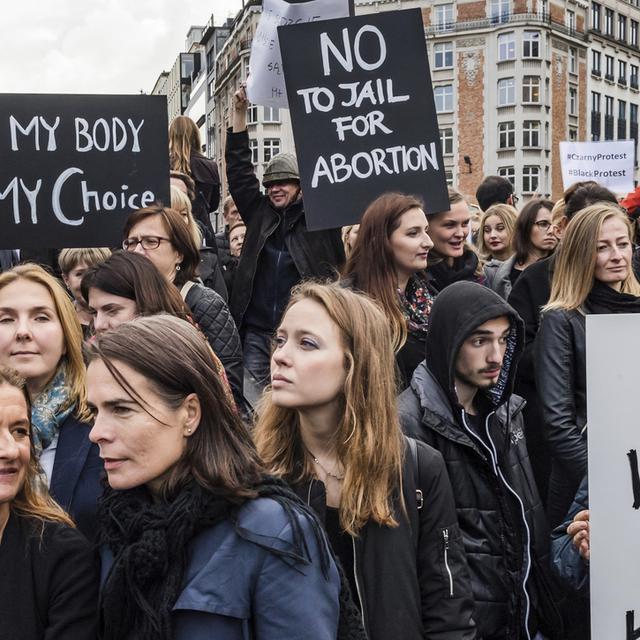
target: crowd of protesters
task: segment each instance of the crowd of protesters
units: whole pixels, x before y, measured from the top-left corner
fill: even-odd
[[[224,229],[215,235],[210,215],[221,205],[217,163],[202,155],[197,125],[182,115],[170,125],[171,202],[132,211],[123,229],[121,249],[70,248],[45,254],[40,266],[21,250],[0,253],[0,639],[229,640],[583,640],[589,637],[589,521],[587,479],[585,315],[640,312],[640,285],[634,272],[635,210],[596,182],[576,183],[557,202],[533,197],[521,207],[509,181],[490,175],[472,195],[449,188],[449,210],[430,215],[414,195],[387,192],[371,202],[356,226],[308,232],[297,162],[293,154],[277,154],[266,166],[261,188],[253,167],[246,124],[248,101],[242,87],[236,94],[225,150],[229,196],[221,204]]]

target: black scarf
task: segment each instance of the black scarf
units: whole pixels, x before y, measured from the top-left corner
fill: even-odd
[[[479,279],[476,273],[478,266],[478,257],[471,249],[465,249],[463,255],[454,259],[453,267],[448,265],[445,258],[440,261],[427,267],[427,276],[430,284],[439,292],[452,283],[460,281],[472,281],[477,282]]]
[[[598,314],[640,313],[640,298],[631,294],[621,293],[609,286],[601,282],[596,280],[585,302],[585,308],[589,313]]]
[[[227,519],[234,519],[243,501],[215,495],[191,481],[171,502],[153,503],[145,487],[122,491],[107,490],[99,506],[100,543],[108,545],[114,556],[114,562],[101,592],[101,637],[105,640],[120,640],[131,637],[141,640],[172,640],[171,611],[183,587],[183,579],[187,567],[188,543],[203,530]],[[279,556],[290,565],[309,562],[308,552],[298,516],[302,515],[311,523],[321,555],[320,560],[323,573],[328,576],[331,554],[316,517],[281,480],[269,476],[255,489],[259,497],[267,497],[275,500],[281,505],[292,527],[293,545],[291,550],[276,549],[245,531],[235,528],[239,535]],[[340,571],[341,579],[339,638],[351,640],[364,640],[359,614],[352,600],[344,574]]]

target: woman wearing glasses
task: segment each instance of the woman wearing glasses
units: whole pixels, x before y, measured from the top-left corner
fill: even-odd
[[[531,200],[525,205],[516,219],[512,242],[514,252],[512,256],[503,262],[496,272],[489,285],[495,291],[506,300],[509,295],[514,284],[524,269],[541,259],[549,256],[557,246],[558,240],[554,232],[551,210],[554,204],[548,200],[537,198]]]
[[[194,320],[209,342],[213,350],[223,364],[236,401],[242,404],[243,392],[243,377],[241,345],[237,330],[224,299],[216,292],[202,284],[197,275],[197,270],[200,260],[198,248],[193,237],[179,213],[169,208],[153,206],[133,211],[127,219],[124,229],[123,248],[127,251],[140,253],[148,258],[165,278],[178,288],[183,299],[191,311]]]

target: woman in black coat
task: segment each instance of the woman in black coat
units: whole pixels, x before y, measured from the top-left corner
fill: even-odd
[[[30,401],[24,382],[14,370],[0,368],[0,493],[0,638],[27,640],[95,640],[97,628],[98,570],[96,559],[88,542],[75,528],[69,517],[51,498],[40,480],[30,422]]]

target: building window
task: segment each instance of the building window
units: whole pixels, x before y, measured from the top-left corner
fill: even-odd
[[[534,193],[538,191],[539,185],[539,178],[540,168],[537,166],[524,166],[522,173],[522,193]]]
[[[511,166],[505,167],[498,167],[498,175],[509,180],[515,189],[515,167]]]
[[[573,47],[569,47],[569,72],[573,74],[577,74],[577,49]]]
[[[522,97],[523,103],[540,103],[540,78],[537,76],[523,76]]]
[[[614,57],[607,55],[605,55],[605,79],[612,81],[614,81]]]
[[[515,105],[515,78],[505,78],[498,81],[498,106]]]
[[[592,73],[599,76],[601,73],[601,52],[594,50],[592,50]]]
[[[523,38],[523,58],[539,58],[540,54],[540,33],[536,31],[524,31]]]
[[[625,61],[619,60],[618,63],[618,83],[625,85],[627,84],[627,65]]]
[[[573,127],[569,127],[569,140],[572,141],[577,141],[578,132],[577,128]]]
[[[536,148],[540,147],[540,121],[523,121],[523,147],[532,147]]]
[[[516,56],[515,34],[512,32],[498,35],[498,61],[514,60]]]
[[[639,69],[638,65],[630,64],[630,86],[633,88],[638,89],[638,81]]]
[[[440,138],[442,150],[443,155],[453,155],[453,129],[451,128],[440,129]]]
[[[601,27],[601,5],[595,2],[592,2],[591,9],[591,28],[595,30],[599,31]]]
[[[280,123],[280,110],[278,107],[274,107],[264,106],[264,116],[263,123]]]
[[[577,89],[574,87],[569,87],[569,115],[577,115]]]
[[[515,124],[512,120],[507,122],[503,122],[498,124],[499,143],[499,149],[515,148]]]
[[[574,11],[570,10],[566,10],[565,18],[565,22],[567,27],[570,31],[576,31],[576,16]]]
[[[614,36],[613,32],[614,10],[607,8],[605,8],[604,31],[605,34],[607,35]]]
[[[273,157],[280,153],[280,140],[274,138],[272,139],[265,139],[263,149],[263,161],[266,163],[270,161]]]
[[[438,113],[449,112],[453,111],[453,85],[442,85],[434,88],[434,96],[436,111]]]
[[[618,40],[626,42],[627,36],[626,32],[627,30],[627,17],[621,14],[618,14]]]
[[[445,176],[446,184],[451,187],[453,187],[453,171],[449,169],[445,171]]]
[[[434,44],[434,68],[438,69],[453,68],[453,42],[445,42],[443,43]]]
[[[618,100],[618,118],[624,120],[626,120],[626,108],[627,104],[626,101],[620,100]]]
[[[510,0],[489,0],[489,17],[492,23],[494,24],[508,21],[510,12]]]
[[[638,105],[631,103],[630,104],[630,119],[631,123],[638,123]]]
[[[614,98],[610,96],[605,96],[605,115],[613,117],[613,112]]]
[[[445,31],[452,30],[454,25],[454,3],[438,4],[434,6],[434,18],[435,26],[437,31]]]
[[[258,140],[249,138],[249,147],[251,154],[251,160],[253,165],[257,165],[259,160],[258,155]]]
[[[630,44],[635,47],[638,47],[638,21],[630,20]]]
[[[258,105],[251,104],[247,111],[247,124],[256,124],[258,121]]]

